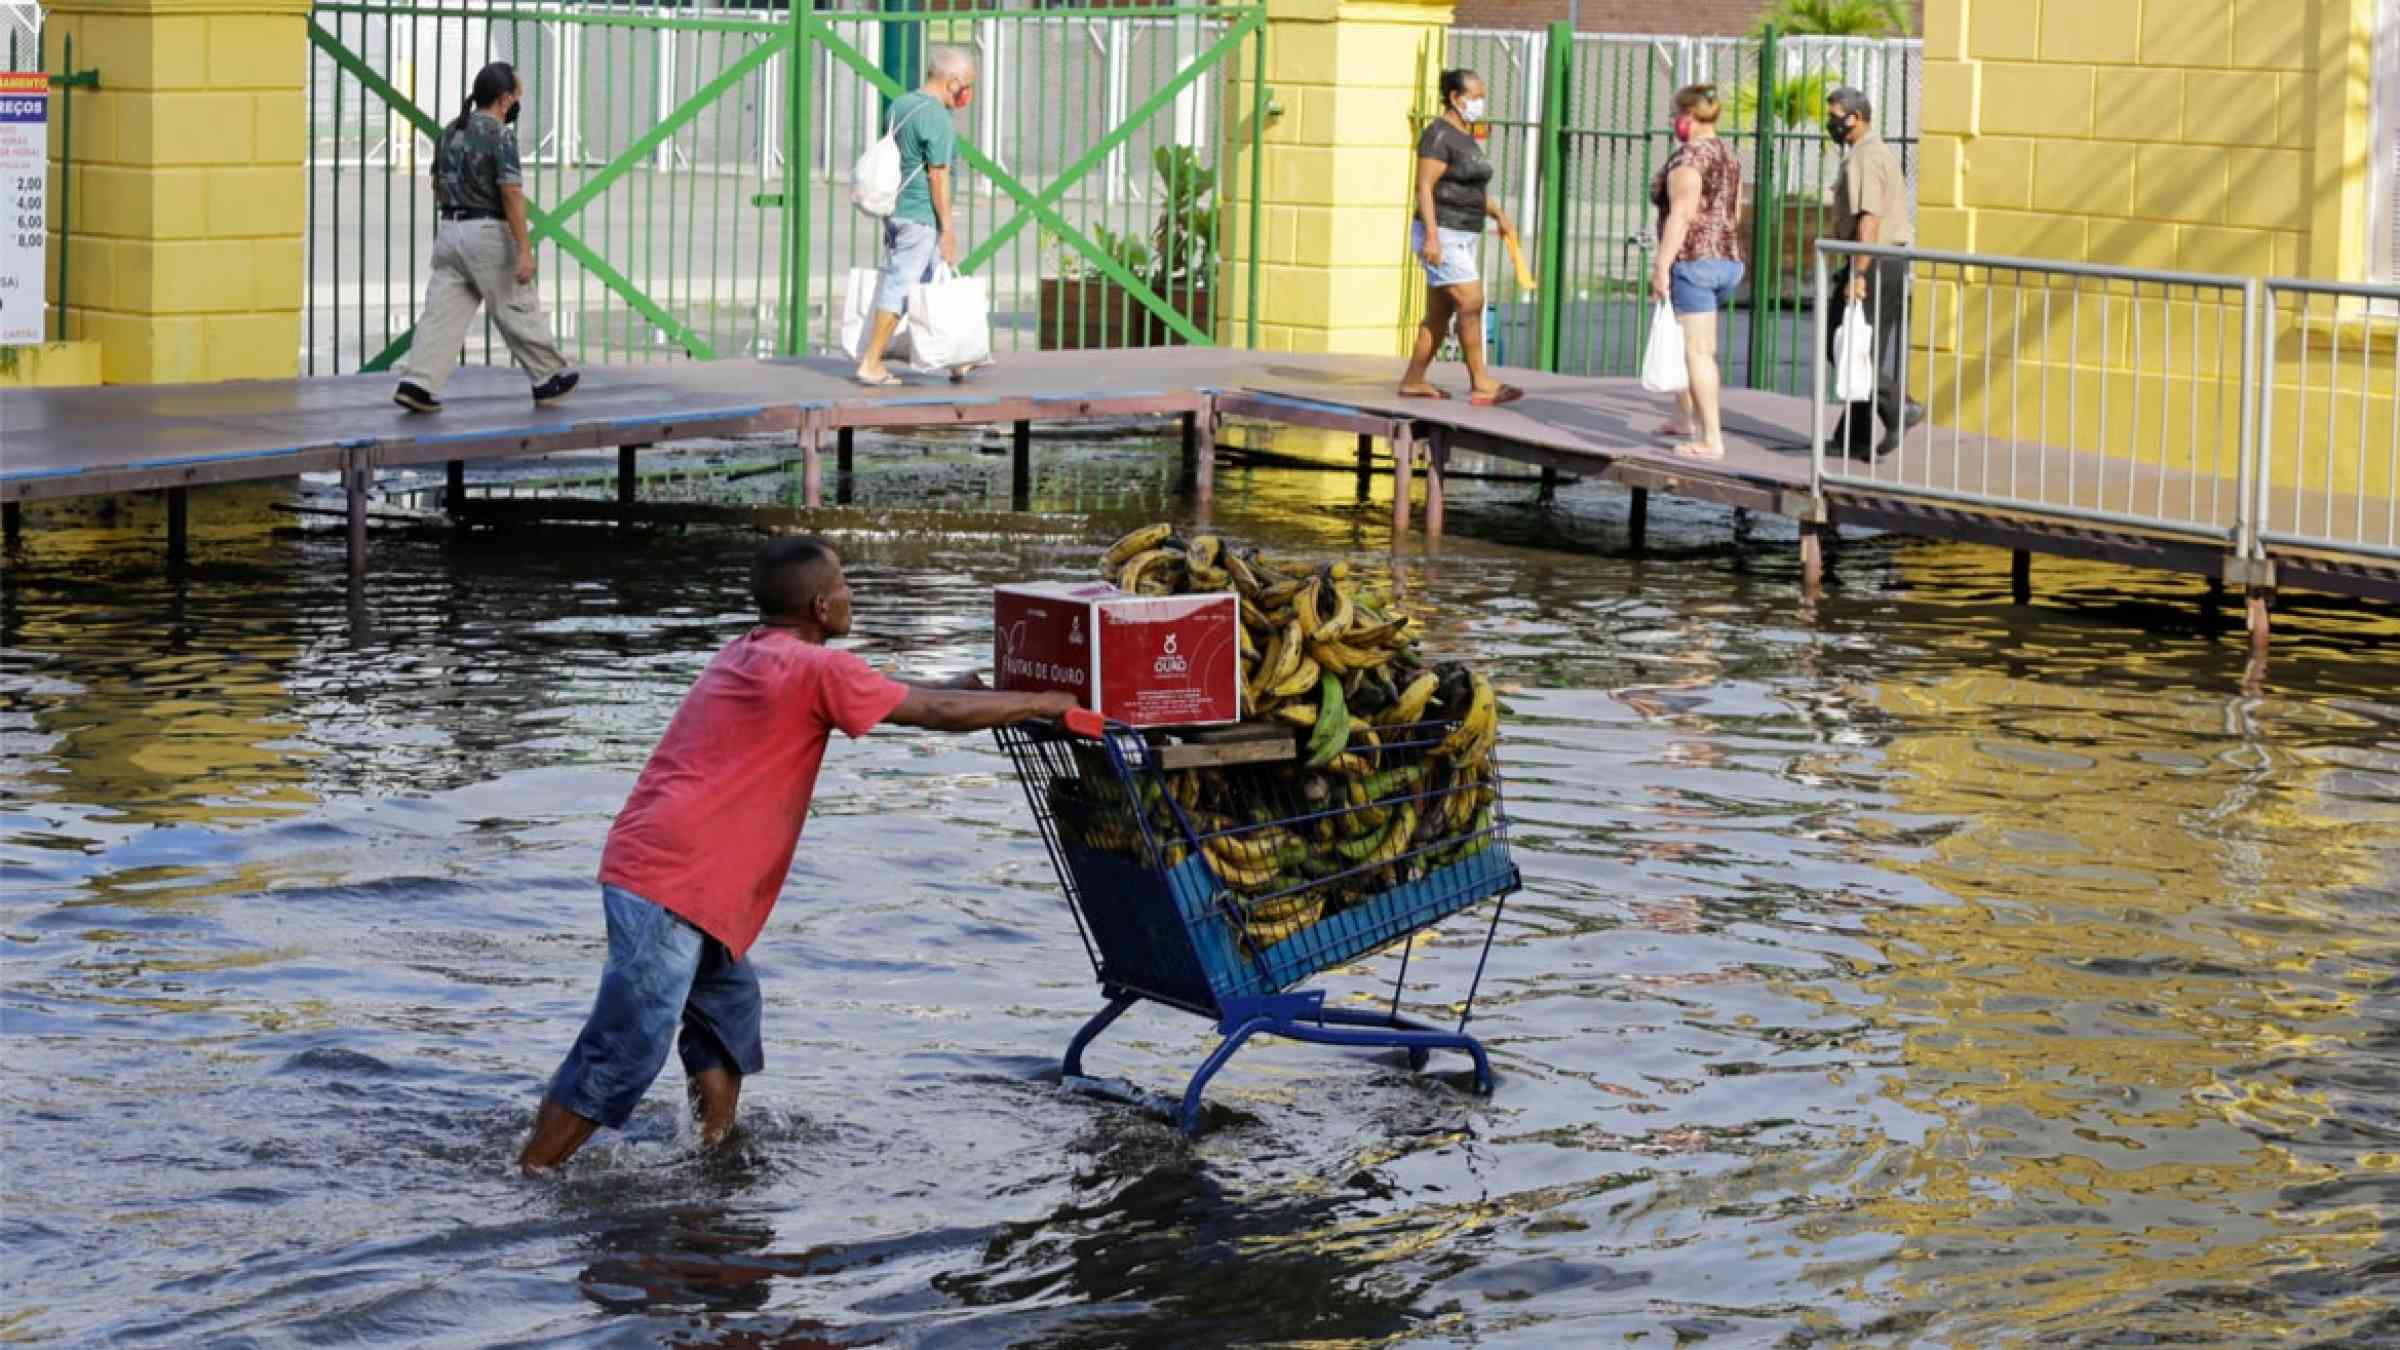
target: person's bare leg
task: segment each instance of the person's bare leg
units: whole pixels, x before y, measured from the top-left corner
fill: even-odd
[[[1480,282],[1467,282],[1451,288],[1456,312],[1457,333],[1473,393],[1489,395],[1498,391],[1501,383],[1491,376],[1486,366],[1483,329],[1484,291]]]
[[[1681,441],[1689,437],[1697,423],[1689,388],[1676,392],[1675,399],[1676,409],[1658,428],[1656,434],[1674,441]]]
[[[1418,328],[1410,361],[1399,387],[1401,393],[1422,395],[1436,392],[1427,379],[1427,374],[1443,338],[1449,330],[1454,313],[1449,288],[1429,288],[1425,314]]]
[[[1718,315],[1714,312],[1677,317],[1683,334],[1689,384],[1689,400],[1696,413],[1696,438],[1675,447],[1675,452],[1688,458],[1721,459],[1724,449],[1720,408],[1721,378],[1717,360]]]
[[[741,1084],[740,1075],[720,1066],[704,1070],[687,1079],[686,1092],[695,1118],[700,1125],[702,1148],[713,1148],[724,1140],[734,1124]]]
[[[576,1114],[546,1096],[541,1103],[533,1130],[520,1155],[519,1166],[523,1176],[534,1177],[551,1172],[569,1160],[597,1129],[597,1124]]]
[[[879,309],[874,313],[872,326],[855,373],[857,378],[868,383],[878,384],[890,377],[884,363],[884,354],[897,330],[901,318],[900,314]]]

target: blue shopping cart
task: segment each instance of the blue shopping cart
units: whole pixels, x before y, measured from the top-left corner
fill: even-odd
[[[1436,1049],[1470,1055],[1477,1092],[1489,1093],[1493,1079],[1484,1045],[1465,1031],[1507,896],[1522,886],[1509,849],[1496,754],[1466,766],[1443,760],[1451,721],[1380,727],[1354,763],[1313,770],[1296,760],[1289,733],[1220,743],[1180,742],[1078,712],[1061,722],[1027,722],[997,732],[1019,773],[1107,1002],[1071,1040],[1062,1067],[1069,1080],[1083,1079],[1083,1050],[1137,1001],[1146,999],[1213,1019],[1223,1039],[1189,1079],[1176,1119],[1187,1134],[1196,1134],[1204,1087],[1247,1040],[1262,1034],[1327,1045],[1402,1048],[1414,1070]],[[1441,1028],[1399,1015],[1413,935],[1486,899],[1496,900],[1458,1024]],[[1402,954],[1388,1009],[1328,1008],[1323,990],[1294,990],[1302,980],[1398,944]]]

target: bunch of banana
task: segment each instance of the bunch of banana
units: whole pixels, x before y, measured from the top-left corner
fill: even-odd
[[[1180,771],[1139,792],[1139,808],[1119,789],[1113,798],[1122,828],[1086,835],[1091,845],[1129,853],[1140,845],[1136,809],[1147,813],[1155,838],[1181,837],[1166,799],[1179,805],[1201,840],[1200,854],[1226,889],[1231,919],[1245,945],[1260,950],[1383,890],[1482,851],[1492,839],[1497,796],[1492,762],[1501,718],[1496,691],[1487,677],[1458,663],[1429,664],[1413,641],[1417,622],[1384,593],[1367,590],[1347,562],[1314,563],[1233,546],[1214,534],[1184,536],[1164,522],[1130,532],[1106,551],[1101,575],[1122,590],[1151,595],[1232,591],[1239,596],[1244,693],[1249,715],[1293,728],[1301,747],[1292,763]],[[1112,800],[1093,783],[1094,802]]]

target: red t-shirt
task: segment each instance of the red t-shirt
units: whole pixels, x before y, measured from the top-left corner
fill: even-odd
[[[723,647],[688,692],[611,829],[598,879],[633,892],[688,920],[741,957],[755,941],[778,897],[806,817],[830,733],[837,727],[852,738],[864,735],[892,712],[906,696],[907,687],[875,672],[856,656],[802,640],[785,630],[761,627]]]

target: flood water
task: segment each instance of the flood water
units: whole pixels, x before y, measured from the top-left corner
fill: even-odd
[[[188,580],[163,575],[156,527],[31,528],[0,589],[0,951],[5,953],[0,1340],[55,1343],[814,1346],[2395,1344],[2400,1317],[2400,613],[2288,596],[2263,693],[2245,694],[2240,632],[2204,622],[2196,582],[2036,559],[2037,604],[2011,608],[2004,553],[1884,539],[1848,544],[1822,609],[1800,616],[1790,529],[1654,502],[1648,556],[1627,556],[1622,495],[1579,486],[1542,512],[1522,485],[1459,485],[1447,542],[1401,555],[1404,582],[1437,608],[1428,645],[1495,671],[1513,711],[1502,747],[1526,891],[1507,902],[1473,1024],[1492,1045],[1499,1090],[1476,1099],[1454,1057],[1415,1077],[1393,1056],[1255,1043],[1216,1082],[1197,1143],[1137,1109],[1060,1092],[1056,1060],[1098,992],[1017,783],[990,740],[889,729],[833,747],[785,897],[758,948],[769,1050],[732,1148],[695,1153],[673,1064],[627,1133],[602,1136],[558,1183],[524,1184],[510,1167],[540,1089],[589,1007],[604,946],[594,870],[608,824],[692,675],[744,623],[747,534],[566,528],[378,539],[362,599],[345,594],[338,536],[291,537],[203,498]],[[993,582],[1084,575],[1119,530],[1173,508],[1159,453],[1091,448],[1046,456],[1035,516],[1010,514],[995,462],[953,450],[897,469],[871,451],[861,508],[829,517],[857,589],[857,651],[909,675],[986,664]],[[1353,507],[1345,476],[1225,472],[1217,528],[1277,548],[1385,558],[1382,506]],[[1092,1070],[1175,1091],[1213,1039],[1199,1018],[1145,1007],[1096,1044]],[[1465,992],[1489,910],[1452,923],[1410,968],[1409,1005],[1439,1017]],[[1337,997],[1371,997],[1390,964],[1330,980]],[[962,507],[938,533],[897,507]]]

